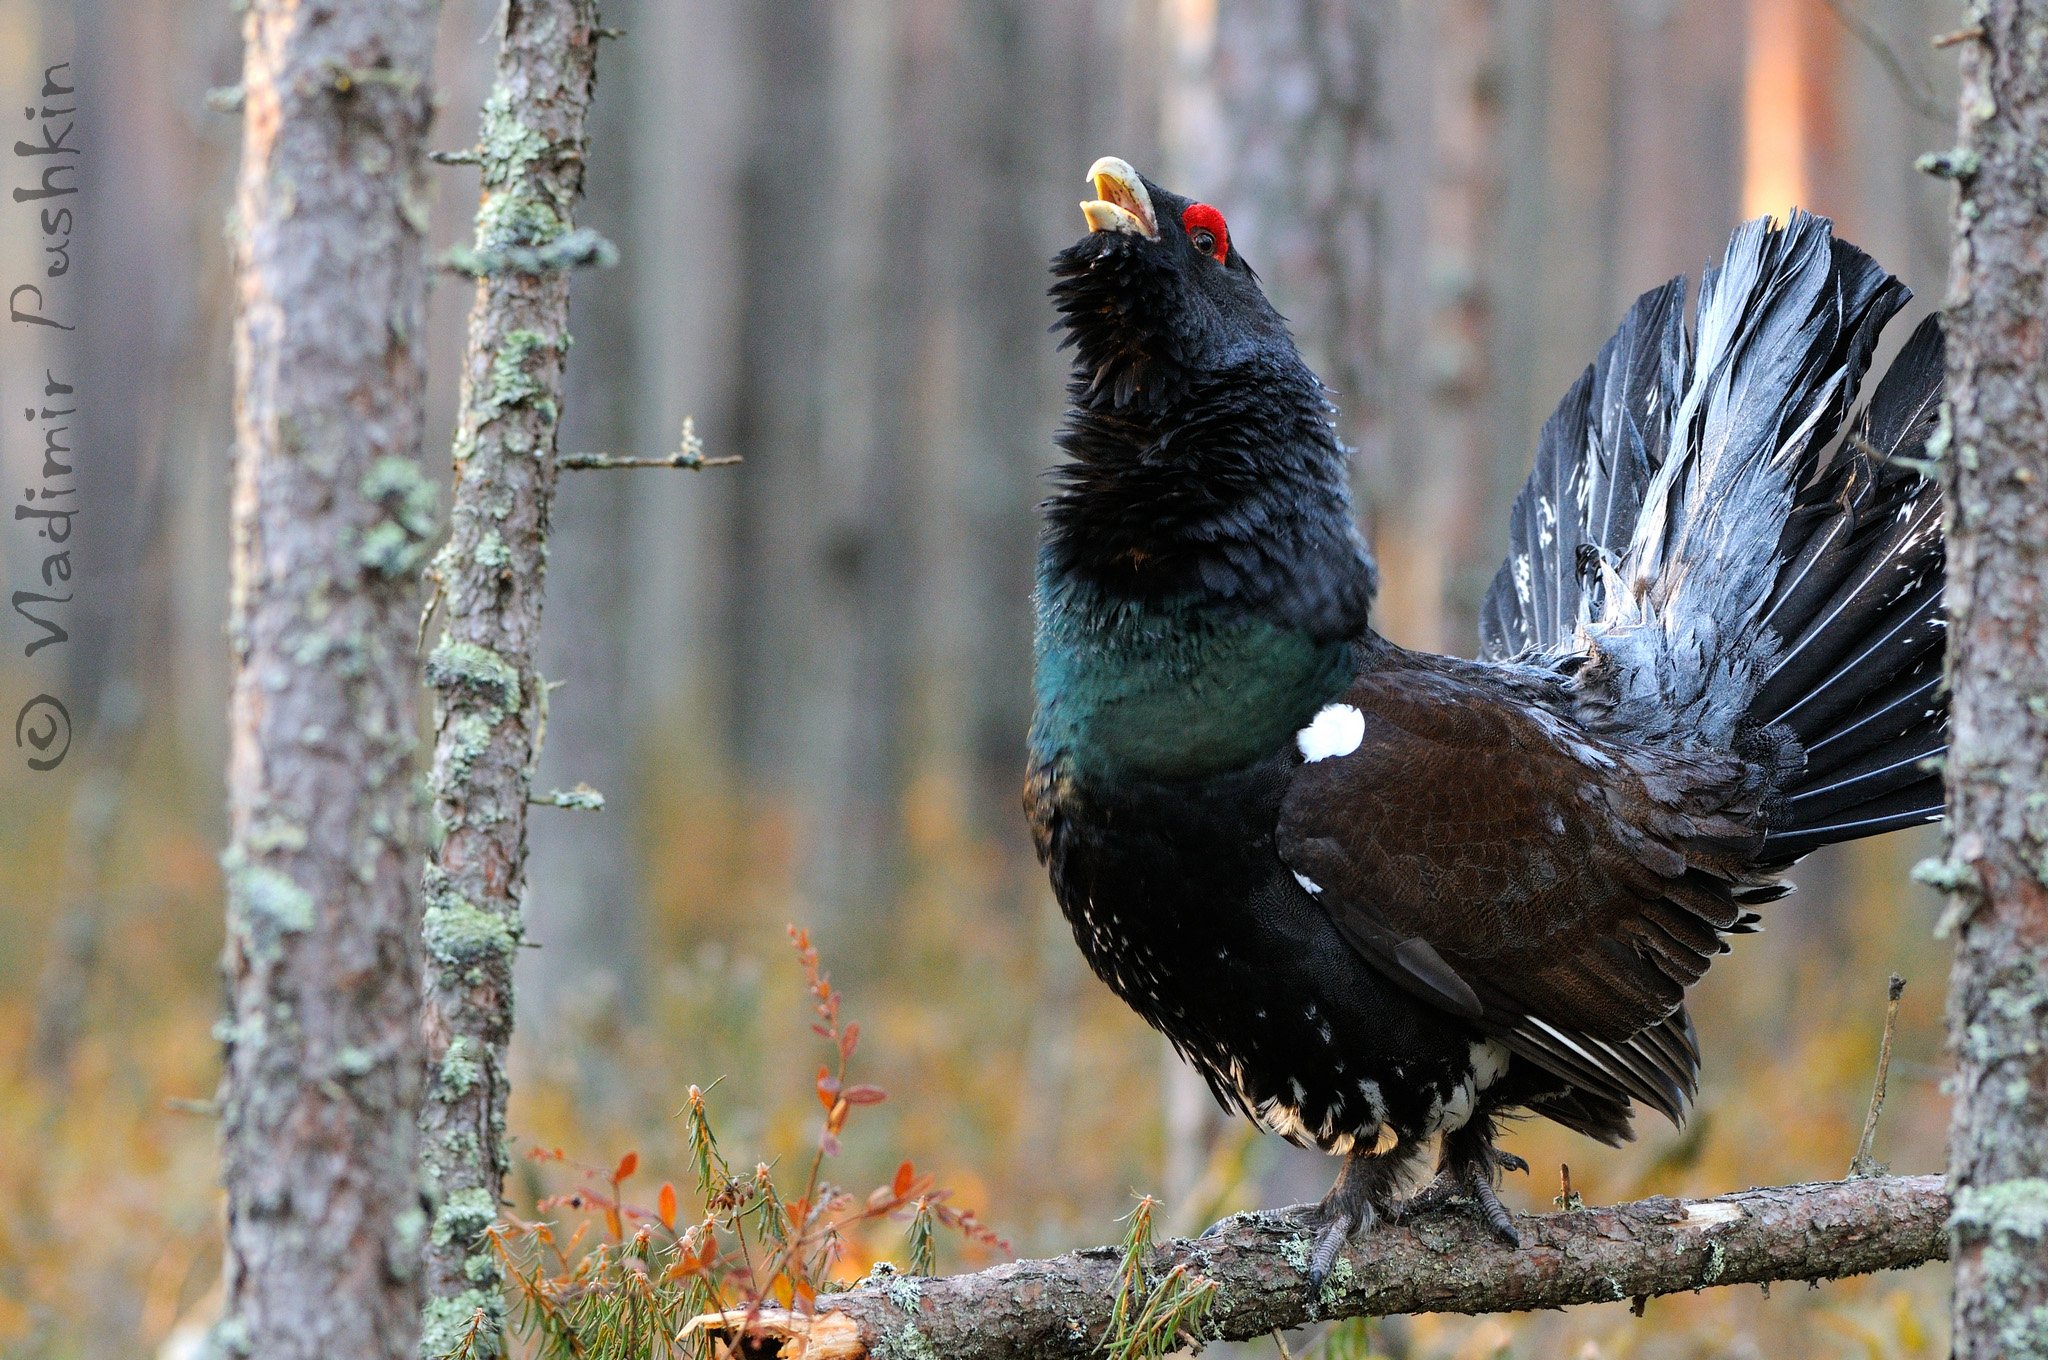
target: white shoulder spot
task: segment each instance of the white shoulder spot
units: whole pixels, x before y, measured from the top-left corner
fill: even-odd
[[[1305,761],[1312,763],[1329,758],[1349,755],[1356,751],[1362,743],[1365,727],[1364,715],[1357,707],[1342,703],[1332,703],[1320,710],[1309,725],[1297,732],[1297,745]]]
[[[1301,887],[1312,896],[1318,896],[1322,891],[1322,887],[1307,876],[1297,871],[1293,871],[1293,876]]]

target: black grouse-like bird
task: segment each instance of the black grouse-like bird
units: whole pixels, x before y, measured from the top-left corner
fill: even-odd
[[[1214,208],[1177,196],[1108,158],[1091,169],[1090,234],[1056,258],[1053,295],[1074,360],[1057,493],[1048,502],[1037,584],[1036,693],[1026,804],[1058,898],[1093,969],[1203,1073],[1219,1100],[1271,1131],[1346,1159],[1320,1214],[1311,1277],[1319,1284],[1346,1238],[1386,1216],[1466,1196],[1502,1240],[1517,1240],[1494,1185],[1519,1159],[1495,1146],[1501,1115],[1530,1110],[1609,1144],[1628,1138],[1638,1102],[1678,1121],[1695,1092],[1700,1055],[1684,992],[1785,887],[1781,873],[1813,848],[1938,818],[1946,719],[1941,673],[1943,551],[1937,488],[1920,474],[1939,407],[1942,339],[1932,320],[1916,331],[1859,414],[1850,409],[1881,328],[1907,300],[1907,289],[1813,215],[1743,225],[1704,282],[1690,333],[1681,279],[1643,295],[1543,428],[1533,474],[1513,508],[1509,554],[1483,604],[1479,661],[1408,651],[1373,632],[1374,564],[1356,529],[1333,408]],[[1396,1192],[1432,1139],[1440,1139],[1437,1180],[1403,1204]]]

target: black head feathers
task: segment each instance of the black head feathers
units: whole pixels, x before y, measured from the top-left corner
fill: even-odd
[[[1081,205],[1091,232],[1055,259],[1053,295],[1073,358],[1068,416],[1058,441],[1070,460],[1055,472],[1063,488],[1048,505],[1047,565],[1129,598],[1195,600],[1270,613],[1321,638],[1357,636],[1364,628],[1374,582],[1370,557],[1352,522],[1348,453],[1334,429],[1334,409],[1239,250],[1220,211],[1165,190],[1115,158],[1103,158],[1089,172],[1097,198]]]

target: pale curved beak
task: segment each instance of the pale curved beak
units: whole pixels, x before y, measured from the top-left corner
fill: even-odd
[[[1157,221],[1149,194],[1135,169],[1119,157],[1102,157],[1089,168],[1088,175],[1097,198],[1079,204],[1090,231],[1138,234],[1150,240],[1158,237]]]

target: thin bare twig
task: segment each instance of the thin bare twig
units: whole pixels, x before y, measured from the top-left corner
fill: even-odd
[[[558,463],[562,470],[607,470],[637,468],[667,468],[689,470],[737,465],[744,461],[740,456],[702,457],[679,452],[660,456],[629,456],[590,452],[562,455]]]
[[[678,447],[673,453],[654,457],[617,455],[602,453],[572,453],[560,455],[559,467],[566,470],[604,470],[634,468],[668,468],[689,470],[736,465],[744,461],[738,456],[707,457],[702,442],[695,433],[693,418],[685,418]]]
[[[1904,979],[1895,973],[1889,978],[1888,999],[1879,1052],[1874,1085],[1858,1148],[1850,1164],[1849,1173],[1850,1177],[1866,1177],[1884,1174],[1887,1168],[1873,1157],[1872,1152],[1876,1131],[1886,1095],[1887,1080],[1899,1004],[1905,984]]]
[[[1912,110],[1932,120],[1947,122],[1953,119],[1954,110],[1939,99],[1925,81],[1914,72],[1890,41],[1848,0],[1826,0],[1827,5],[1845,27],[1874,55],[1901,96]]]

